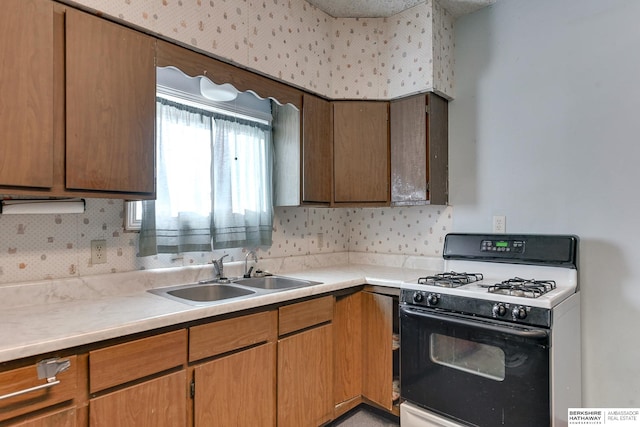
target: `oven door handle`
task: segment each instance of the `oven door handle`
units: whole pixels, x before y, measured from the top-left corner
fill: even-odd
[[[416,310],[406,307],[402,307],[401,310],[415,316],[438,320],[443,320],[465,326],[484,329],[528,339],[544,339],[549,337],[549,331],[540,329],[526,330],[512,328],[504,326],[489,324],[448,315],[436,314]]]

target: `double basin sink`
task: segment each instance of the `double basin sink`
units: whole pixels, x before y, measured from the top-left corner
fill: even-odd
[[[265,277],[242,278],[221,282],[217,280],[203,281],[195,283],[161,288],[152,289],[147,292],[192,305],[208,305],[240,299],[248,298],[275,292],[321,284],[321,282],[311,281],[280,276],[263,276]]]

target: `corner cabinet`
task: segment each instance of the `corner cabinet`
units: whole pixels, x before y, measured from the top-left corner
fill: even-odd
[[[389,206],[389,103],[381,101],[337,101],[333,103],[334,139],[334,205]]]
[[[336,296],[333,325],[334,325],[334,393],[335,415],[337,418],[362,403],[363,360],[363,353],[362,338],[363,328],[362,319],[363,307],[362,300],[363,292],[359,291],[353,293]]]
[[[364,291],[336,296],[334,323],[334,379],[335,383],[334,394],[335,416],[340,416],[362,403],[368,404],[384,410],[399,417],[399,347],[397,338],[399,330],[398,299],[397,289],[366,285]]]
[[[396,100],[390,102],[391,176],[391,205],[411,205],[432,204],[443,205],[448,202],[448,102],[443,98],[433,93],[427,93]]]
[[[399,414],[399,408],[396,404],[399,397],[394,394],[394,382],[399,378],[399,355],[393,345],[393,334],[398,332],[397,328],[398,322],[398,297],[372,292],[363,292],[363,372],[363,396],[391,413]]]

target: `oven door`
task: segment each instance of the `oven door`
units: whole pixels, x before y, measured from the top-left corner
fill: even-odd
[[[549,330],[539,328],[523,327],[480,319],[475,317],[446,313],[435,310],[401,306],[400,310],[401,356],[401,396],[408,401],[439,414],[444,415],[466,425],[489,426],[533,426],[537,427],[550,425],[550,341]]]

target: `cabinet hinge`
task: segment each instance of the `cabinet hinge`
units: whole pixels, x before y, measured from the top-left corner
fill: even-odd
[[[191,380],[190,385],[190,397],[193,398],[195,397],[195,380]]]
[[[427,103],[425,106],[425,112],[426,114],[430,114],[430,107]]]

